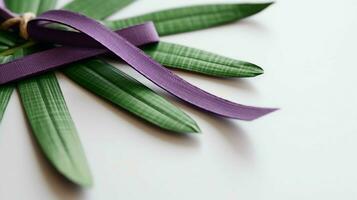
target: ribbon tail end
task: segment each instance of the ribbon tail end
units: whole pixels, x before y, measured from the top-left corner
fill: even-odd
[[[253,121],[264,116],[274,112],[280,110],[280,108],[258,108],[260,109],[255,111],[257,112],[254,112],[254,114],[247,116],[247,118],[241,120],[252,121]]]

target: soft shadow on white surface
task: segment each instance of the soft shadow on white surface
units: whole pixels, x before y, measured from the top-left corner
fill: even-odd
[[[207,112],[197,108],[193,108],[193,107],[171,96],[165,95],[167,99],[174,103],[182,109],[191,113],[202,121],[207,123],[220,134],[221,137],[224,138],[228,146],[229,144],[233,150],[238,154],[236,155],[240,157],[242,156],[248,160],[252,160],[254,156],[254,153],[252,149],[251,143],[248,137],[246,132],[233,120],[229,119],[224,119],[220,117]],[[207,130],[203,130],[203,132],[208,132]]]
[[[254,165],[254,152],[252,148],[251,143],[247,134],[239,125],[232,120],[224,119],[198,109],[192,107],[171,96],[166,93],[162,92],[162,95],[171,102],[190,114],[196,120],[205,122],[209,124],[209,129],[215,129],[207,131],[207,127],[204,127],[203,134],[218,133],[218,137],[222,138],[229,147],[237,156],[237,161],[244,159],[245,163],[249,165]],[[122,109],[83,89],[79,89],[84,93],[95,101],[101,106],[118,116],[118,120],[122,120],[142,130],[137,133],[130,133],[133,134],[146,134],[165,143],[194,152],[200,151],[202,143],[201,134],[180,134],[164,130],[145,122]],[[32,144],[36,155],[36,162],[38,162],[49,189],[57,196],[61,196],[61,199],[84,199],[87,194],[87,189],[81,189],[71,183],[54,170],[52,166],[45,159],[33,137],[31,137]],[[77,88],[81,86],[73,86]],[[100,136],[105,137],[105,135]]]

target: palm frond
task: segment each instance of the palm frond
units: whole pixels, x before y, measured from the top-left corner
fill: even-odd
[[[143,49],[145,53],[151,56],[155,60],[165,66],[173,68],[181,69],[218,77],[253,77],[259,75],[263,73],[263,69],[256,65],[248,62],[233,59],[205,51],[181,45],[171,43],[163,42],[158,42],[160,43],[147,46]]]
[[[192,6],[165,10],[150,13],[125,19],[104,21],[105,24],[112,29],[118,29],[138,24],[149,21],[153,21],[160,36],[173,34],[191,31],[203,29],[240,20],[248,17],[260,12],[272,4],[271,1],[270,3],[230,4],[212,4]]]

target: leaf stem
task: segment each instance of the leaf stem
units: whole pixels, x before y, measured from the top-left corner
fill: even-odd
[[[17,51],[18,50],[24,48],[30,47],[35,45],[37,43],[33,41],[29,41],[25,43],[17,46],[15,46],[0,53],[0,56],[6,56],[11,55]]]

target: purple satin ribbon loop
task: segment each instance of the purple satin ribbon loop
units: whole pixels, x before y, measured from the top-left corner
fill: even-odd
[[[157,41],[158,37],[154,28],[146,34],[138,31],[138,27],[144,28],[153,27],[152,23],[135,27],[125,35],[119,34],[108,29],[100,23],[85,16],[67,11],[61,10],[55,10],[44,13],[28,23],[28,29],[30,37],[43,42],[48,42],[62,44],[67,46],[52,49],[31,55],[26,57],[6,64],[0,65],[0,83],[4,83],[21,78],[46,71],[62,65],[107,52],[111,52],[119,57],[144,76],[160,87],[177,97],[189,103],[202,109],[224,117],[246,120],[253,120],[276,110],[269,108],[262,108],[247,106],[228,101],[206,92],[196,87],[185,81],[149,57],[134,45],[140,45],[138,41],[144,41],[148,43]],[[44,25],[49,22],[59,23],[80,31],[80,33],[67,32],[47,29]],[[77,38],[74,43],[71,37]],[[68,45],[75,45],[75,47]]]
[[[73,44],[80,45],[86,42],[87,40],[88,44],[83,46],[92,46],[97,48],[69,46],[58,47],[29,55],[21,59],[17,59],[5,64],[0,65],[0,84],[3,84],[21,79],[43,73],[77,61],[100,55],[108,52],[108,50],[103,48],[90,38],[89,39],[78,33],[72,32],[69,34],[65,34],[65,36],[74,35],[76,39]],[[133,44],[139,46],[152,43],[155,43],[159,41],[159,37],[152,22],[147,23],[130,27],[115,32],[124,37]],[[71,38],[64,37],[58,34],[66,31],[55,32],[62,39],[57,39],[56,43],[63,43],[70,42]],[[47,42],[52,36],[47,37],[42,37],[41,41]],[[41,36],[36,34],[34,38],[40,37]],[[139,32],[142,37],[138,37],[138,33]],[[49,28],[43,28],[44,30]],[[135,34],[131,33],[135,32]]]
[[[48,43],[79,47],[100,48],[104,46],[97,42],[90,37],[82,33],[70,31],[60,30],[44,27],[39,23],[33,27],[28,29],[28,32],[32,39],[42,42],[46,42]],[[147,23],[131,26],[114,32],[127,40],[135,46],[139,46],[151,43],[159,42],[159,36],[152,21]]]

